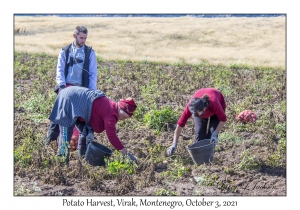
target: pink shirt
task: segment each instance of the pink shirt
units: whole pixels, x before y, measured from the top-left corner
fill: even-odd
[[[100,133],[104,131],[105,130],[107,136],[111,144],[118,150],[122,150],[124,147],[122,143],[116,133],[116,125],[118,121],[118,108],[117,103],[110,100],[106,97],[102,97],[94,100],[92,108],[92,112],[90,120],[90,125],[96,133]]]
[[[182,114],[177,123],[180,127],[184,127],[187,121],[192,115],[192,114],[189,110],[190,101],[194,98],[199,98],[206,94],[209,96],[209,105],[205,112],[200,117],[204,119],[206,119],[212,116],[212,115],[216,115],[220,121],[226,122],[226,115],[224,111],[226,107],[226,103],[225,102],[224,97],[221,92],[214,88],[202,88],[194,93],[187,104],[182,113]]]

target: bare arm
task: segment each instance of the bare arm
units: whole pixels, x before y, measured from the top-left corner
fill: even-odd
[[[182,127],[177,124],[175,131],[174,130],[173,144],[176,143],[174,144],[178,144],[179,137],[183,128],[184,127]]]
[[[220,121],[215,131],[215,132],[219,133],[220,131],[223,127],[225,123],[226,122]]]

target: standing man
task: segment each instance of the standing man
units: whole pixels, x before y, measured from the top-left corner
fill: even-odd
[[[69,86],[80,86],[95,90],[97,89],[97,64],[96,55],[93,49],[85,45],[86,39],[87,39],[88,31],[84,26],[77,26],[73,34],[74,40],[71,44],[66,46],[62,48],[59,54],[58,58],[56,74],[56,81],[55,92],[59,93],[60,90],[65,88]],[[57,140],[60,133],[59,125],[54,123],[50,122],[50,124],[45,142],[47,146],[53,140]]]

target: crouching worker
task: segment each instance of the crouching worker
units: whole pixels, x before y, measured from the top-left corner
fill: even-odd
[[[72,86],[61,90],[56,99],[51,113],[49,117],[50,121],[60,126],[62,138],[59,138],[57,155],[62,156],[66,156],[66,162],[69,163],[70,151],[69,145],[66,147],[70,142],[74,126],[78,128],[80,134],[78,142],[78,153],[80,157],[85,154],[88,144],[94,140],[94,132],[99,133],[103,132],[105,130],[107,136],[111,144],[124,155],[127,155],[133,161],[137,159],[132,154],[128,153],[121,141],[116,134],[116,125],[119,120],[124,120],[132,116],[136,108],[136,104],[132,98],[122,99],[118,102],[110,101],[101,90],[92,90],[84,87]]]
[[[180,118],[177,123],[173,138],[173,144],[167,149],[166,154],[168,156],[172,155],[177,148],[179,136],[188,119],[193,115],[195,128],[196,136],[196,141],[200,141],[204,139],[210,139],[216,143],[218,142],[218,134],[224,125],[226,121],[226,116],[225,112],[226,104],[223,96],[221,92],[214,88],[202,88],[194,93],[189,101],[186,106]]]

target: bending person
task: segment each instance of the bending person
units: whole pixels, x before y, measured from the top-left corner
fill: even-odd
[[[218,134],[224,125],[226,121],[226,116],[225,112],[226,104],[223,96],[221,92],[214,88],[202,88],[194,93],[189,101],[186,106],[180,118],[177,123],[173,138],[173,144],[167,149],[166,154],[168,156],[172,155],[175,151],[177,147],[180,134],[188,119],[193,115],[196,135],[196,141],[200,141],[204,139],[210,139],[216,143],[218,142]]]
[[[70,142],[74,126],[76,125],[80,133],[78,144],[78,152],[79,156],[85,155],[86,148],[87,144],[94,140],[94,132],[99,133],[105,131],[109,141],[112,145],[124,155],[128,155],[132,161],[137,159],[132,154],[128,153],[126,149],[116,133],[116,125],[119,120],[124,120],[130,118],[133,114],[136,108],[136,104],[132,98],[122,99],[118,102],[110,101],[101,90],[92,90],[87,88],[75,86],[72,86],[61,90],[56,99],[51,113],[49,117],[50,121],[56,124],[60,125],[60,129],[67,128],[67,142]],[[62,155],[62,138],[59,138],[58,147],[58,155]],[[68,148],[68,153],[67,161],[69,161],[70,149]]]

